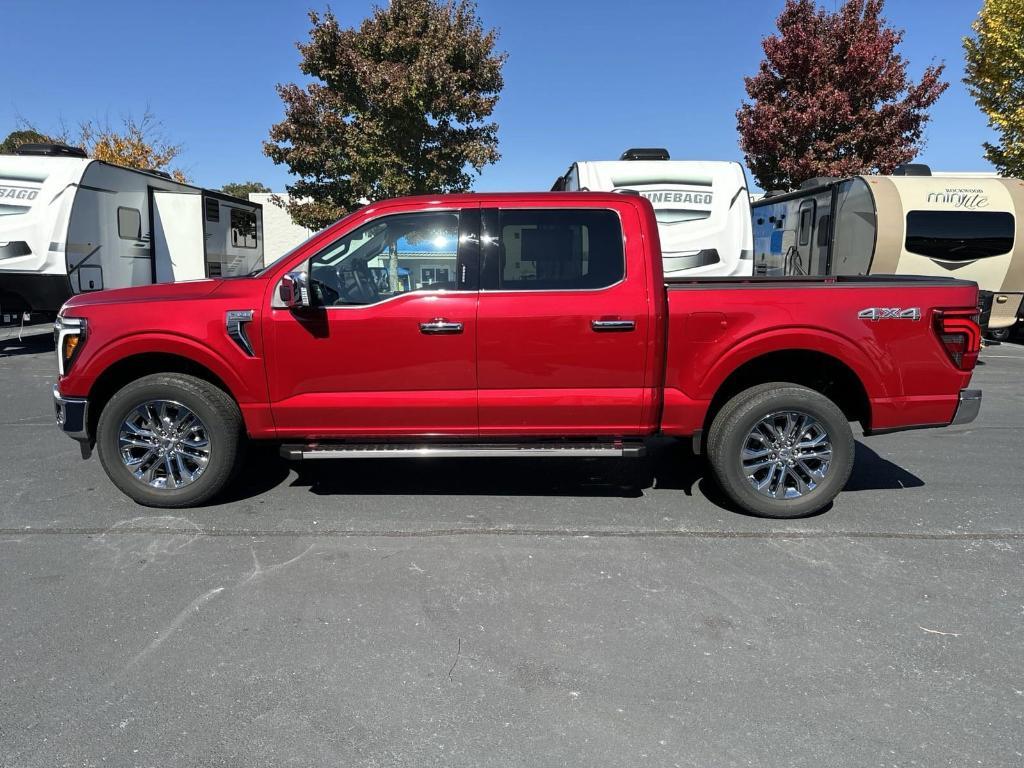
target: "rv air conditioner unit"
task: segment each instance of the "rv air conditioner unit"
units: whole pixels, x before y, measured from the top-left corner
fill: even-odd
[[[50,143],[27,143],[19,146],[16,150],[16,155],[31,156],[48,156],[53,157],[57,156],[81,158],[87,158],[85,151],[78,147],[73,147],[62,144]]]
[[[621,155],[620,160],[625,161],[666,161],[670,159],[669,150],[662,148],[629,148]]]
[[[812,189],[818,187],[826,186],[837,180],[832,177],[814,177],[801,183],[798,188],[802,190]]]
[[[932,176],[930,167],[925,164],[906,164],[895,167],[891,175],[898,176]]]

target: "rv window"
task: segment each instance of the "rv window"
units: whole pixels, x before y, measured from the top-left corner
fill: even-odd
[[[962,262],[1009,253],[1013,249],[1015,226],[1014,215],[1006,212],[956,211],[911,211],[907,216],[907,230],[905,246],[909,252],[940,260]]]
[[[818,225],[818,232],[816,242],[819,247],[824,247],[828,246],[831,226],[831,216],[827,214],[820,218]]]
[[[254,212],[230,208],[231,239],[232,245],[239,248],[256,248],[258,244],[257,235],[257,218]]]
[[[621,225],[616,214],[609,210],[527,210],[507,209],[500,212],[498,259],[497,269],[487,271],[490,276],[488,288],[503,290],[572,290],[605,288],[619,282],[624,276],[624,260]]]
[[[799,245],[803,246],[809,244],[813,220],[813,207],[807,207],[801,212],[800,223]]]
[[[212,222],[219,222],[220,218],[219,213],[219,202],[217,199],[210,197],[206,197],[204,201],[205,205],[205,212],[206,220]]]
[[[121,239],[132,240],[141,240],[141,214],[139,210],[131,208],[120,207],[117,209],[118,225],[118,234]]]

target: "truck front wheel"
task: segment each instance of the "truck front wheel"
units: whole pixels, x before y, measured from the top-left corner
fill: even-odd
[[[854,448],[852,430],[843,412],[827,397],[811,389],[779,381],[756,386],[737,394],[724,405],[714,419],[708,434],[707,451],[709,462],[719,484],[732,501],[752,514],[774,518],[794,518],[808,515],[823,509],[844,487],[852,471]]]
[[[177,508],[201,505],[220,493],[234,476],[241,462],[240,450],[243,437],[243,424],[237,404],[224,391],[204,380],[184,374],[170,373],[145,376],[118,390],[103,409],[98,421],[96,439],[99,456],[105,471],[116,486],[139,504],[152,507]]]

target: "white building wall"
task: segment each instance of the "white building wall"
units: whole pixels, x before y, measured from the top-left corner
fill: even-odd
[[[264,260],[268,264],[310,237],[315,231],[295,224],[286,209],[276,204],[272,198],[278,198],[287,203],[289,196],[285,193],[249,193],[249,201],[261,204],[263,209]]]

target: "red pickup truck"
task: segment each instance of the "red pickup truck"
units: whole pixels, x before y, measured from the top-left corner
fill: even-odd
[[[89,453],[95,445],[108,476],[125,493],[144,506],[181,507],[202,504],[220,492],[240,468],[245,440],[277,441],[290,459],[330,458],[638,456],[653,435],[689,438],[731,500],[752,513],[775,517],[803,516],[825,507],[847,482],[855,455],[851,421],[874,433],[971,421],[980,407],[981,392],[967,389],[980,347],[976,284],[942,278],[874,277],[663,279],[657,223],[648,200],[622,194],[534,193],[446,195],[383,201],[358,210],[252,276],[130,288],[76,296],[63,307],[55,327],[60,377],[54,391],[57,423]]]

